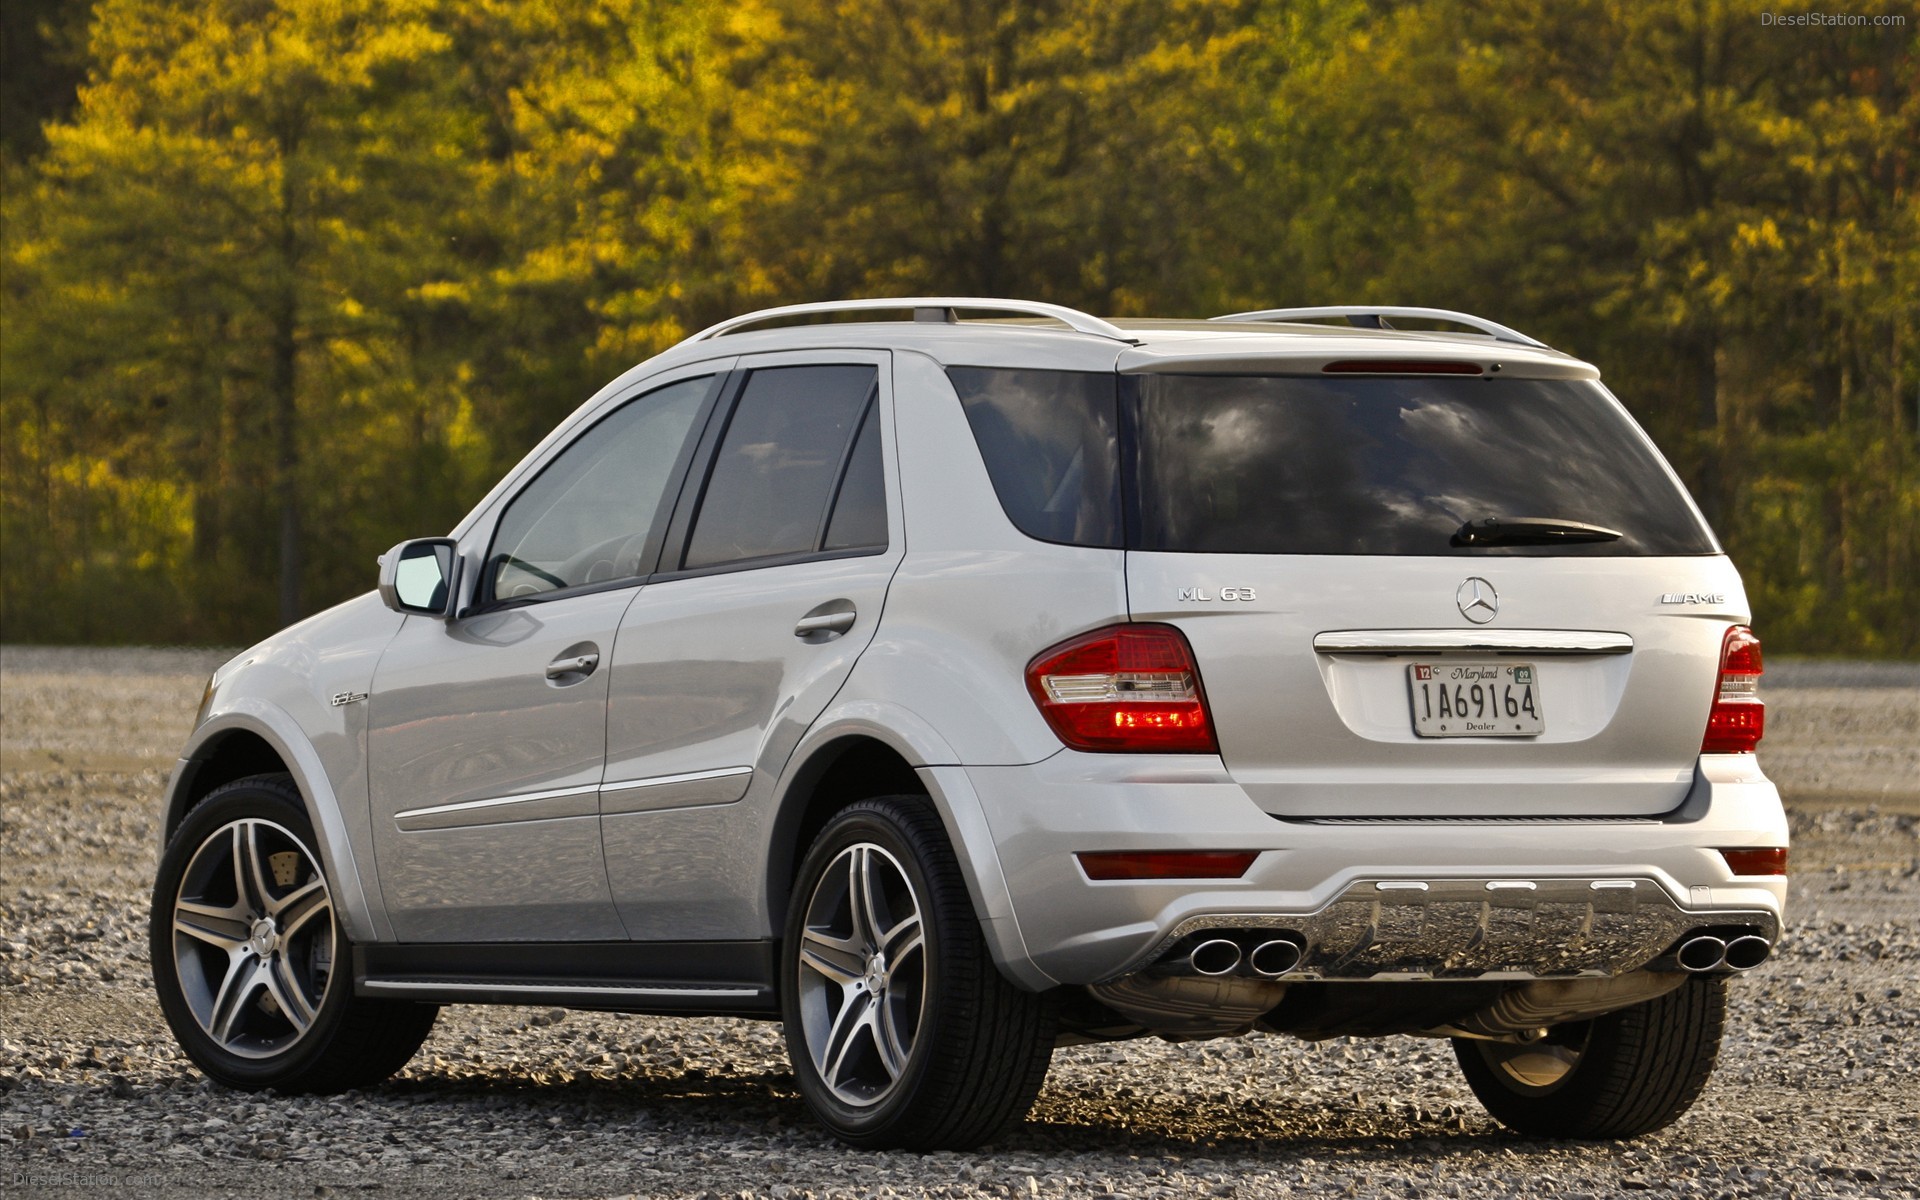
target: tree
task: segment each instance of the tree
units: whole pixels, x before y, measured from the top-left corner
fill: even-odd
[[[1914,345],[1920,222],[1913,175],[1920,128],[1913,26],[1775,29],[1761,19],[1782,6],[1751,2],[1581,0],[1555,5],[1432,0],[1395,6],[1389,21],[1353,21],[1277,94],[1266,136],[1287,163],[1273,189],[1289,196],[1288,263],[1320,295],[1431,303],[1485,312],[1595,361],[1668,452],[1741,564],[1765,626],[1801,649],[1920,650],[1911,597],[1920,589],[1920,462],[1911,397],[1920,392]],[[1275,258],[1252,246],[1235,260],[1271,277]]]
[[[282,624],[303,614],[307,578],[342,566],[323,549],[314,564],[312,529],[364,525],[354,509],[394,477],[431,479],[413,509],[461,481],[422,444],[432,441],[443,459],[472,450],[456,380],[440,377],[418,352],[438,314],[440,284],[472,271],[458,243],[471,189],[465,152],[476,126],[451,96],[460,76],[433,0],[232,0],[192,5],[160,0],[102,0],[89,51],[96,68],[73,124],[52,126],[34,190],[9,216],[8,346],[31,349],[8,356],[7,417],[25,464],[8,470],[43,481],[33,516],[9,487],[9,525],[26,531],[44,561],[32,586],[67,590],[83,635],[110,636],[89,614],[115,604],[88,581],[99,566],[150,582],[140,599],[186,607],[185,631],[260,628],[275,610]],[[88,506],[133,504],[129,487],[161,511],[123,518],[136,546],[99,546],[86,537]],[[366,435],[396,422],[415,426],[413,439]],[[45,602],[9,588],[8,609]]]

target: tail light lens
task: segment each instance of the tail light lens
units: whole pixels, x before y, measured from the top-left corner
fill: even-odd
[[[1724,639],[1716,692],[1702,746],[1702,753],[1752,753],[1764,734],[1764,704],[1758,696],[1758,685],[1763,670],[1761,642],[1748,626],[1734,626],[1728,629]]]
[[[1068,747],[1079,750],[1111,752],[1214,753],[1217,747],[1192,651],[1183,635],[1172,626],[1142,623],[1109,626],[1068,640],[1040,654],[1026,669],[1028,689],[1051,728]]]

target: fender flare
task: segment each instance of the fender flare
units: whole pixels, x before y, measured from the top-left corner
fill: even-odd
[[[322,865],[332,883],[336,911],[349,941],[361,943],[393,939],[390,929],[381,937],[384,915],[371,905],[339,802],[321,760],[291,715],[279,707],[254,697],[240,697],[199,726],[192,734],[168,785],[164,828],[171,828],[184,810],[184,787],[193,775],[188,765],[204,757],[203,751],[223,735],[240,730],[260,737],[281,757],[301,794],[309,819],[318,836]]]
[[[820,752],[845,739],[862,738],[880,742],[898,753],[920,778],[946,830],[994,961],[1008,977],[1033,990],[1045,990],[1058,982],[1034,965],[1021,933],[994,839],[980,801],[950,745],[927,720],[897,703],[862,698],[829,708],[813,725],[788,758],[768,835],[775,841],[796,828],[805,797],[795,794],[813,775],[804,766]],[[768,844],[765,859],[770,865],[778,845]]]

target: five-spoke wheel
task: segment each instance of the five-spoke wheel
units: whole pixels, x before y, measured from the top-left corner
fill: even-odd
[[[883,1099],[900,1081],[918,1033],[927,996],[926,946],[921,911],[904,867],[885,847],[862,841],[838,852],[812,894],[801,936],[796,983],[807,1045],[822,1082],[840,1101],[862,1108]]]
[[[429,1033],[437,1010],[433,1005],[355,997],[346,969],[350,957],[329,882],[300,793],[287,775],[254,776],[217,788],[186,815],[163,853],[153,898],[149,942],[155,982],[163,1013],[188,1056],[211,1077],[234,1087],[326,1092],[377,1083],[404,1065]]]
[[[308,849],[287,829],[269,820],[245,818],[222,825],[196,849],[184,872],[173,903],[173,957],[182,992],[198,1026],[226,1051],[242,1058],[262,1059],[284,1052],[310,1031],[332,976],[336,953],[332,904],[324,874]]]
[[[925,796],[865,799],[838,812],[815,837],[796,875],[782,944],[782,1001],[789,1052],[803,1094],[816,1116],[841,1139],[862,1147],[967,1148],[988,1140],[1025,1113],[1045,1076],[1056,1025],[1050,998],[1020,990],[994,967],[943,825]]]

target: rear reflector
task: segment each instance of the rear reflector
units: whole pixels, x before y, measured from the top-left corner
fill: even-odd
[[[1080,852],[1076,856],[1089,879],[1097,881],[1152,879],[1221,879],[1242,877],[1258,855],[1255,851],[1176,851],[1172,852]]]
[[[1725,635],[1715,696],[1702,746],[1702,753],[1752,753],[1764,734],[1765,707],[1757,693],[1763,667],[1760,641],[1748,626],[1732,626]]]
[[[1217,749],[1196,665],[1185,637],[1171,625],[1142,623],[1108,626],[1069,640],[1041,653],[1025,670],[1028,688],[1045,719],[1066,746],[1079,750],[1109,752],[1215,753]]]
[[[1719,851],[1735,876],[1783,876],[1787,874],[1788,849],[1782,848],[1723,849]]]
[[[1322,369],[1323,373],[1356,374],[1401,374],[1482,375],[1482,369],[1477,363],[1442,360],[1345,360],[1327,364]]]

